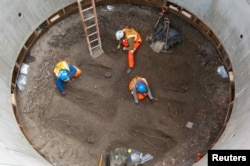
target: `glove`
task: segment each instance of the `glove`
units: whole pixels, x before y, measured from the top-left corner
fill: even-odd
[[[123,47],[123,50],[126,51],[127,50],[126,47]]]
[[[118,44],[117,49],[120,49],[120,45],[119,46]]]
[[[64,91],[60,93],[62,94],[60,95],[66,95],[66,92]]]

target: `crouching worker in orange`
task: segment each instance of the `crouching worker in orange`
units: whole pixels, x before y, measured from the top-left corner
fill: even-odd
[[[151,93],[147,80],[145,78],[138,76],[137,76],[131,80],[129,84],[129,89],[134,98],[135,104],[138,104],[139,102],[139,100],[143,100],[145,97],[149,97],[150,100],[153,104],[154,100],[154,99]]]
[[[121,45],[123,46],[123,50],[125,51],[129,51],[127,52],[128,56],[128,66],[127,73],[129,74],[132,70],[133,67],[134,69],[134,52],[138,49],[142,42],[141,35],[132,28],[129,28],[127,27],[122,30],[118,30],[116,33],[116,39],[118,40],[118,44],[117,49],[119,49]]]
[[[67,63],[66,61],[61,61],[59,62],[58,62],[54,69],[55,77],[56,75],[55,81],[58,88],[61,94],[64,95],[66,94],[63,84],[65,82],[69,82],[72,78],[76,78],[76,77],[80,76],[81,72],[81,70],[75,66],[72,65]]]

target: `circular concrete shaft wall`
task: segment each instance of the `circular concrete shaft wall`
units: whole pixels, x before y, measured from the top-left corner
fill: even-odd
[[[0,63],[2,67],[0,73],[1,94],[0,107],[1,112],[0,121],[1,142],[0,155],[0,163],[8,165],[35,165],[51,165],[39,155],[27,141],[20,129],[19,125],[15,118],[15,112],[16,108],[13,91],[14,88],[12,75],[19,64],[15,62],[23,61],[17,56],[29,48],[33,41],[29,38],[37,27],[60,9],[71,10],[65,7],[76,2],[72,0],[61,0],[59,4],[55,1],[45,0],[40,0],[34,1],[30,0],[19,2],[12,2],[8,0],[3,0],[0,7],[2,12],[0,19],[2,23],[0,27],[1,33],[0,39],[1,43],[0,49],[2,53]],[[216,149],[249,149],[250,145],[248,139],[250,135],[248,128],[249,122],[248,104],[247,100],[250,94],[249,83],[248,64],[250,64],[248,43],[250,35],[248,29],[250,23],[248,20],[250,4],[250,0],[235,2],[229,2],[225,0],[218,1],[208,0],[203,0],[198,2],[175,0],[171,2],[176,4],[191,12],[206,24],[220,40],[230,59],[234,70],[235,82],[235,94],[234,107],[230,119],[224,132],[213,148]],[[131,1],[131,3],[141,3],[161,7],[162,1],[149,1],[145,2],[141,1]],[[196,165],[206,165],[207,161],[207,157],[203,157]],[[230,11],[233,5],[235,11]]]

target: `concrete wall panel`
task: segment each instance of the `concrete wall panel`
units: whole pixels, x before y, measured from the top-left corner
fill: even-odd
[[[17,165],[34,166],[32,165],[41,166],[51,165],[36,152],[26,139],[20,129],[14,114],[11,102],[11,94],[10,86],[12,77],[12,73],[14,68],[17,57],[28,38],[38,26],[50,16],[62,8],[74,2],[73,0],[59,0],[61,1],[48,0],[38,1],[28,0],[24,1],[20,0],[13,1],[9,0],[1,0],[0,5],[1,14],[0,19],[1,23],[0,28],[0,43],[1,41],[0,50],[0,64],[1,68],[0,73],[0,91],[1,89],[0,98],[0,131],[1,135],[0,140],[0,165]]]
[[[14,4],[13,1],[10,0],[0,1],[1,11],[0,19],[1,23],[4,23],[4,26],[0,26],[0,31],[1,35],[0,39],[1,43],[0,48],[1,56],[5,61],[8,64],[13,67],[15,63],[17,56],[21,50],[22,47],[25,43],[29,37],[38,26],[50,16],[54,13],[66,6],[77,1],[71,0],[62,0],[58,1],[48,0],[41,1],[37,0],[36,1],[30,0],[21,1],[23,0],[16,0]],[[11,75],[7,75],[9,80]]]
[[[0,165],[28,165],[26,166],[32,165],[35,163],[39,163],[36,165],[49,165],[48,162],[43,159],[33,148],[26,139],[20,129],[13,112],[12,104],[10,96],[10,87],[6,85],[6,83],[1,77],[0,80],[0,92],[1,90],[0,96],[1,100],[0,101],[0,131],[1,135],[0,140]]]
[[[196,1],[190,0],[169,0],[169,2],[171,2],[187,9],[191,12],[193,13],[202,20],[206,19],[208,14],[212,7],[211,8],[212,4],[213,6],[214,0],[200,0]]]
[[[1,68],[0,73],[0,80],[2,80],[2,82],[1,87],[5,86],[9,87],[7,88],[10,89],[10,81],[9,79],[12,74],[12,66],[11,66],[7,63],[5,59],[2,59],[7,56],[9,55],[7,54],[2,54],[2,56],[0,58],[0,64]],[[10,92],[9,90],[8,92]]]

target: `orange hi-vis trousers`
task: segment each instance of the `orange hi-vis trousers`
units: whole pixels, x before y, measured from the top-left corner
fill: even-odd
[[[139,100],[143,100],[147,95],[147,93],[142,93],[144,94],[140,93],[137,93],[137,96]]]
[[[134,42],[134,50],[129,50],[128,53],[128,66],[129,68],[133,68],[134,66],[134,53],[138,48],[141,44],[141,42]]]

